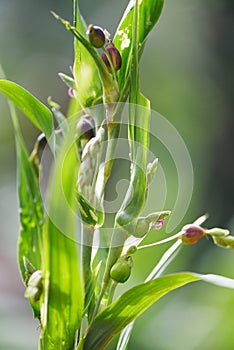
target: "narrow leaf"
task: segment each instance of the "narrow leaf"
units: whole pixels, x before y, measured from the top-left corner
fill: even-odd
[[[35,169],[29,158],[21,133],[18,123],[18,117],[15,109],[13,103],[9,102],[10,109],[14,127],[17,155],[17,168],[18,190],[20,213],[20,234],[18,242],[18,260],[22,278],[26,285],[32,272],[28,267],[29,266],[36,270],[41,269],[41,248],[42,230],[44,215],[39,187],[39,183]],[[35,317],[39,317],[38,305],[32,305]],[[28,266],[25,266],[26,261]]]
[[[87,54],[87,50],[77,38],[74,38],[74,43],[75,55],[74,64],[73,68],[76,88],[78,94],[78,98],[81,104],[86,107],[95,104],[101,98],[102,94],[102,89],[97,67],[94,60],[91,55]],[[74,24],[76,28],[84,37],[86,36],[87,26],[84,20],[79,11],[78,1],[74,1],[74,7],[75,19]]]
[[[199,278],[200,278],[205,282],[218,286],[227,288],[234,289],[234,279],[228,278],[224,276],[217,275],[211,274],[204,275],[196,274]]]
[[[104,349],[111,339],[133,320],[140,315],[155,302],[170,291],[180,287],[188,283],[199,280],[200,278],[190,273],[181,273],[179,274],[165,276],[149,282],[139,285],[129,290],[123,294],[112,304],[97,316],[91,325],[84,342],[84,350],[100,350]]]
[[[122,60],[122,67],[119,72],[119,85],[121,90],[129,74],[130,70],[130,66],[132,47],[132,27],[134,12],[134,7],[136,3],[136,0],[130,0],[129,4],[123,16],[115,35],[114,42],[115,46],[117,47],[121,54]],[[139,24],[138,43],[140,54],[141,54],[143,50],[144,44],[148,35],[153,28],[157,22],[159,18],[162,11],[163,5],[164,0],[145,0],[143,1],[139,1]]]
[[[69,349],[74,347],[75,337],[76,332],[79,328],[83,311],[83,293],[79,268],[77,248],[75,241],[75,192],[78,169],[78,158],[75,145],[70,142],[73,140],[74,135],[67,135],[63,145],[55,162],[49,183],[48,195],[46,205],[48,216],[43,234],[44,262],[43,272],[44,282],[44,290],[41,305],[41,321],[42,325],[41,336],[42,349],[50,350],[54,349]]]
[[[131,171],[130,184],[122,206],[117,214],[116,219],[118,224],[122,227],[129,224],[140,215],[145,202],[146,186],[146,175],[145,177],[147,163],[148,145],[148,132],[150,116],[150,105],[149,100],[139,93],[138,96],[138,105],[130,105],[130,110],[133,106],[134,110],[134,137],[133,144],[134,148],[131,146],[132,158],[134,161]]]
[[[123,294],[119,298],[96,317],[91,325],[84,342],[84,350],[103,350],[112,338],[159,299],[166,294],[171,291],[189,283],[201,280],[213,284],[234,289],[234,280],[223,276],[213,275],[203,275],[187,272],[164,276],[134,287]]]
[[[45,134],[47,141],[51,137],[53,130],[53,124],[52,115],[49,109],[25,89],[13,82],[4,79],[0,79],[0,92],[4,95],[16,105],[31,121],[35,126]]]

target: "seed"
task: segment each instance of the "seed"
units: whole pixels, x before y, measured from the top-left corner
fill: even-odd
[[[187,225],[183,227],[182,232],[181,239],[183,243],[189,245],[197,243],[204,235],[205,230],[199,226],[193,225]]]
[[[93,26],[91,23],[88,27],[87,34],[92,45],[97,48],[100,48],[104,46],[106,40],[104,32],[102,28],[97,26]]]
[[[111,277],[115,282],[122,283],[126,282],[129,278],[131,273],[132,261],[130,257],[129,257],[125,259],[121,259],[114,264],[111,269],[110,274]]]
[[[122,61],[121,56],[118,50],[111,41],[106,48],[107,52],[108,51],[110,58],[110,59],[115,70],[117,71],[121,68],[122,64]],[[110,73],[111,71],[111,66],[109,61],[105,53],[103,53],[102,56],[102,58],[109,71]]]

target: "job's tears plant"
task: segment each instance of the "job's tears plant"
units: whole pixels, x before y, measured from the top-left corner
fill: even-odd
[[[0,91],[8,98],[14,127],[17,151],[19,201],[21,226],[18,249],[20,271],[26,288],[25,294],[40,325],[39,349],[90,350],[104,349],[116,334],[121,332],[117,348],[123,350],[127,348],[134,320],[166,293],[188,283],[201,280],[234,289],[234,281],[221,276],[184,272],[161,276],[182,245],[194,244],[206,236],[210,236],[215,244],[227,248],[234,249],[234,237],[226,230],[218,228],[208,229],[201,227],[207,216],[201,217],[192,224],[186,225],[176,234],[147,246],[140,245],[150,230],[160,230],[171,211],[152,212],[146,216],[142,213],[156,168],[158,160],[148,161],[150,110],[150,101],[140,92],[139,63],[148,35],[157,22],[163,8],[163,0],[130,1],[113,38],[107,30],[93,24],[86,25],[79,11],[78,2],[74,0],[74,20],[72,24],[53,13],[54,17],[59,20],[74,37],[74,63],[71,69],[71,77],[60,72],[60,77],[67,85],[70,98],[70,106],[66,116],[62,114],[58,104],[48,99],[49,109],[22,87],[2,77],[0,81]],[[112,215],[113,227],[108,222],[109,212],[104,200],[110,187],[107,186],[115,158],[115,153],[124,123],[123,116],[127,109],[130,183],[122,203]],[[113,302],[116,286],[128,280],[134,267],[134,256],[139,250],[169,241],[175,241],[162,257],[148,277],[146,281],[126,291]],[[21,110],[41,133],[31,154],[27,151],[21,134],[16,108]],[[46,170],[38,152],[42,138],[46,139],[54,160],[47,187],[45,199],[41,194],[40,183]],[[93,238],[99,233],[99,242]]]

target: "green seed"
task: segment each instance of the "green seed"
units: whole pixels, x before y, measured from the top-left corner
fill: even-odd
[[[129,278],[131,273],[131,263],[128,261],[130,257],[128,257],[128,260],[124,259],[125,260],[121,259],[115,263],[111,269],[110,274],[111,277],[115,282],[122,283],[126,282]]]

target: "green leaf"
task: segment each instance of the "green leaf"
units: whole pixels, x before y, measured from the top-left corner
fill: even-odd
[[[122,66],[119,72],[118,79],[119,83],[120,91],[124,85],[130,71],[130,67],[132,48],[132,27],[134,12],[135,0],[131,0],[124,14],[116,32],[114,40],[115,45],[121,53],[122,61]],[[147,37],[150,32],[153,28],[157,22],[160,15],[162,11],[163,5],[164,0],[144,0],[139,2],[139,26],[138,41],[139,53],[141,54]]]
[[[129,105],[129,131],[128,135],[130,147],[130,155],[132,162],[130,185],[120,211],[118,212],[116,221],[121,227],[129,224],[138,217],[144,205],[146,196],[146,175],[145,177],[147,163],[148,145],[148,133],[150,117],[150,101],[140,93],[139,72],[138,60],[139,62],[138,46],[140,34],[140,6],[138,0],[135,3],[132,19],[132,24],[131,28],[132,34],[132,41],[131,45],[132,49],[131,70]]]
[[[208,275],[200,275],[193,273],[186,272],[184,273],[180,273],[164,276],[132,288],[120,296],[119,298],[96,317],[90,327],[84,342],[83,350],[103,350],[112,338],[131,322],[140,315],[154,303],[167,293],[173,290],[195,281],[203,280],[210,283],[234,289],[234,280],[222,276]]]
[[[74,138],[74,127],[73,131],[66,135],[63,145],[60,150],[52,171],[48,187],[48,194],[46,204],[46,208],[48,215],[43,233],[43,238],[44,264],[43,268],[44,288],[41,304],[41,322],[42,326],[41,333],[41,349],[51,350],[54,349],[69,349],[74,347],[75,335],[80,326],[83,310],[83,292],[81,279],[79,270],[78,247],[75,241],[75,224],[77,218],[75,214],[75,192],[79,162],[75,143],[71,143]]]
[[[104,349],[111,339],[117,334],[126,326],[137,317],[139,316],[156,301],[171,290],[178,288],[188,283],[199,280],[199,278],[189,273],[180,273],[182,274],[170,275],[139,285],[129,290],[123,294],[112,304],[108,307],[96,317],[90,327],[84,343],[84,350],[100,350]]]
[[[90,204],[80,192],[77,192],[77,202],[78,206],[81,216],[83,222],[92,226],[100,226],[103,224],[104,220],[104,214],[103,210],[95,208]]]
[[[129,224],[138,217],[143,207],[145,202],[146,186],[146,168],[147,164],[148,142],[148,132],[150,116],[150,105],[149,100],[145,98],[142,94],[138,94],[138,105],[129,105],[131,111],[134,107],[134,135],[133,146],[131,147],[132,157],[130,158],[134,159],[131,171],[130,184],[122,206],[117,214],[116,219],[118,224],[122,227]]]
[[[41,255],[40,251],[41,247],[41,235],[44,218],[41,195],[40,197],[39,184],[33,166],[30,161],[22,140],[21,141],[18,136],[16,141],[17,145],[18,183],[19,202],[20,210],[20,219],[21,227],[18,245],[19,264],[23,280],[25,280],[26,274],[25,276],[26,271],[23,263],[23,257],[25,257],[35,266],[36,270],[41,268]]]
[[[37,128],[43,132],[48,140],[51,136],[54,130],[53,125],[52,115],[49,109],[25,89],[13,82],[4,79],[0,79],[0,92],[4,95],[16,105],[31,121]]]
[[[102,94],[102,89],[97,67],[94,60],[91,55],[87,53],[87,49],[82,45],[80,41],[75,38],[74,45],[75,56],[74,63],[74,74],[76,89],[78,94],[78,98],[82,105],[86,107],[94,104],[101,98]],[[78,1],[74,1],[75,25],[76,29],[85,37],[86,37],[87,26],[84,20],[79,11]]]
[[[30,159],[23,140],[18,123],[18,117],[13,104],[9,102],[10,109],[14,128],[16,144],[17,158],[17,168],[18,190],[20,213],[20,234],[18,244],[18,260],[22,278],[26,285],[32,272],[29,266],[33,266],[37,270],[41,269],[41,250],[42,228],[44,219],[44,215],[39,187],[39,183],[35,169]],[[39,317],[38,305],[32,305],[35,317]],[[25,262],[27,262],[27,267],[25,263]]]
[[[139,2],[140,1],[136,0],[134,11],[134,16],[132,20],[132,48],[131,71],[130,85],[129,100],[130,103],[129,108],[129,133],[130,155],[132,160],[136,159],[135,158],[135,154],[134,150],[135,146],[134,144],[135,138],[135,129],[136,125],[135,122],[137,110],[138,98],[140,94],[139,70],[139,56],[138,51],[139,29]]]

